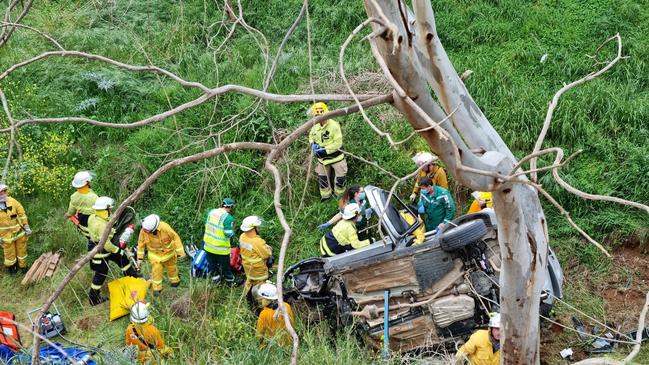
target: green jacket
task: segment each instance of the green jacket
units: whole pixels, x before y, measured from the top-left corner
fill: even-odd
[[[449,222],[453,219],[455,212],[455,204],[448,190],[436,185],[435,185],[433,193],[431,195],[422,189],[419,202],[420,210],[423,205],[426,217],[425,220],[426,231],[431,231],[437,228],[439,224]]]

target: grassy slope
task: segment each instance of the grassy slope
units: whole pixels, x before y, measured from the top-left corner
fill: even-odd
[[[549,99],[562,83],[579,77],[594,69],[587,55],[607,37],[619,31],[624,38],[626,59],[605,76],[566,95],[559,106],[546,145],[562,145],[568,154],[582,148],[585,152],[562,172],[568,181],[586,190],[648,202],[647,164],[648,108],[647,40],[642,31],[648,27],[646,2],[619,1],[614,8],[606,1],[579,2],[566,0],[533,2],[436,1],[439,31],[457,69],[476,71],[466,86],[518,157],[531,150]],[[235,83],[260,88],[264,67],[255,38],[239,28],[217,56],[205,44],[209,37],[216,49],[228,31],[220,26],[222,4],[197,1],[180,2],[80,3],[69,1],[43,2],[37,5],[27,18],[27,23],[50,33],[70,49],[79,49],[134,63],[151,62],[208,85]],[[133,121],[194,98],[197,94],[149,75],[121,73],[98,63],[59,60],[18,71],[2,84],[18,117],[34,114],[58,116],[80,114],[105,120]],[[213,146],[210,140],[165,157],[159,154],[182,147],[206,133],[203,129],[209,122],[217,132],[225,121],[252,102],[247,96],[225,95],[215,104],[204,106],[157,125],[131,132],[99,129],[86,126],[26,127],[21,134],[37,147],[45,131],[67,136],[76,143],[64,158],[76,168],[91,168],[98,173],[96,190],[122,199],[148,174],[168,159]],[[171,222],[187,242],[199,241],[201,213],[228,194],[238,199],[237,217],[260,213],[267,221],[263,233],[276,248],[282,230],[273,215],[270,178],[236,166],[221,168],[224,158],[177,169],[161,178],[136,206],[142,216],[155,211]],[[254,320],[239,300],[238,291],[209,290],[184,278],[183,288],[190,287],[196,303],[189,322],[173,321],[166,306],[183,292],[168,290],[156,304],[157,320],[182,358],[196,363],[215,358],[223,362],[273,361],[286,358],[286,353],[277,349],[259,352],[252,334]],[[352,29],[365,18],[361,2],[312,1],[311,14],[315,92],[343,91],[337,72],[337,50]],[[289,262],[316,254],[317,226],[336,210],[332,203],[317,204],[315,184],[311,177],[305,205],[297,214],[306,171],[303,139],[281,163],[291,165],[290,186],[285,189],[284,202],[289,220],[296,220]],[[63,249],[68,267],[84,249],[82,242],[61,218],[66,198],[36,193],[22,197],[36,232],[30,248],[33,257],[47,250]],[[584,202],[567,195],[544,176],[544,184],[596,239],[623,240],[633,233],[642,234],[644,217],[639,212],[604,204]],[[119,346],[126,319],[108,324],[104,308],[89,308],[83,297],[91,272],[85,268],[61,299],[73,338]],[[342,119],[349,151],[373,160],[398,175],[412,168],[407,157],[423,145],[416,139],[397,151],[391,150],[356,116]],[[305,105],[267,105],[222,137],[222,141],[250,139],[270,141],[271,125],[278,131],[293,128],[303,122]],[[289,43],[270,91],[283,93],[308,91],[307,30],[302,24]],[[252,0],[243,2],[247,22],[265,33],[273,53],[301,4],[293,0],[258,6]],[[546,211],[554,243],[564,263],[607,271],[606,262],[595,251],[577,239],[551,207]],[[367,362],[367,355],[351,340],[342,337],[335,353],[328,348],[326,329],[300,330],[306,340],[302,350],[307,362]],[[366,45],[354,44],[347,50],[346,69],[359,88],[371,87],[364,72],[377,70]],[[31,35],[19,32],[0,53],[0,65],[5,66],[48,48]],[[24,309],[38,304],[54,284],[44,283],[20,292],[25,298],[2,306],[24,318]],[[389,186],[389,178],[372,167],[350,162],[350,181]],[[406,137],[409,128],[388,108],[372,112],[386,130]],[[251,153],[234,153],[229,161],[261,171],[261,158]],[[102,91],[84,75],[93,71],[116,83],[109,91]],[[15,280],[1,276],[1,291],[17,296]],[[75,113],[80,103],[90,98],[97,99],[96,107]],[[54,179],[49,182],[64,192],[68,181]],[[542,64],[538,60],[547,53],[547,61]],[[86,322],[94,325],[83,331]]]

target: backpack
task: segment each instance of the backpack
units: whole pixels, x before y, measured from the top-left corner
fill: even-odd
[[[230,255],[229,262],[230,266],[234,272],[241,272],[243,268],[242,263],[242,259],[241,252],[239,247],[232,247],[230,251]]]
[[[206,258],[207,253],[201,248],[194,256],[191,263],[190,268],[190,273],[192,277],[203,277],[203,278],[208,276],[208,267],[207,256]]]

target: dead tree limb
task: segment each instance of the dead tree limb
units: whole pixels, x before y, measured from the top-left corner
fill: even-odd
[[[5,12],[5,16],[4,23],[14,23],[9,27],[2,27],[2,30],[0,32],[0,48],[4,46],[8,41],[15,30],[17,26],[27,14],[31,8],[34,0],[27,0],[25,4],[22,0],[12,0],[7,8]],[[19,15],[15,19],[11,20],[11,13],[18,4],[18,3],[22,3],[22,9]]]

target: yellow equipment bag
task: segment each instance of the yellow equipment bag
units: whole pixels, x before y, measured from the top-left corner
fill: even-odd
[[[110,321],[120,318],[130,313],[130,310],[133,304],[138,301],[143,301],[150,283],[140,278],[136,278],[128,276],[108,282],[110,302]]]

